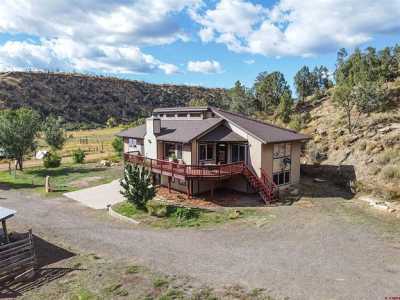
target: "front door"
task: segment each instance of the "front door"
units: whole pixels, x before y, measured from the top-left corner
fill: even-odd
[[[227,162],[227,144],[223,143],[217,143],[216,150],[216,163],[219,164],[226,164]]]

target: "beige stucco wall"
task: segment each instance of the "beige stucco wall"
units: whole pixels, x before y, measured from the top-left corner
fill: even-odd
[[[301,142],[294,142],[296,143],[292,143],[292,155],[291,162],[292,160],[291,169],[291,184],[295,184],[299,183],[300,179],[300,166],[301,146]]]
[[[191,164],[192,162],[192,144],[184,144],[182,147],[182,159],[185,164]]]

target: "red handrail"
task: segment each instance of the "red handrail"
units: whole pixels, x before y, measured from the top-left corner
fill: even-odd
[[[137,154],[129,153],[125,153],[124,156],[125,161],[132,162],[132,163],[141,164],[145,166],[150,167],[150,170],[159,170],[163,175],[164,171],[171,173],[171,177],[177,174],[190,177],[217,177],[230,176],[236,174],[240,174],[243,170],[244,162],[238,162],[220,165],[191,165],[181,164],[164,160],[147,158],[141,155]],[[147,160],[150,163],[146,163]]]

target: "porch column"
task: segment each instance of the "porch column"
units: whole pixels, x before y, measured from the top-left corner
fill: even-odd
[[[4,219],[0,222],[2,222],[2,226],[5,237],[5,242],[8,243],[9,243],[9,238],[6,225],[6,220]]]
[[[168,191],[170,194],[171,190],[171,182],[172,178],[170,177],[168,177]]]

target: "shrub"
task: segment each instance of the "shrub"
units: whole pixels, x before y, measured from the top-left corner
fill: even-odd
[[[151,216],[162,217],[166,217],[168,214],[168,204],[155,200],[151,200],[147,202],[146,207],[148,212]]]
[[[120,137],[115,137],[113,141],[112,142],[112,146],[116,154],[120,157],[121,157],[123,153],[124,143],[122,138]]]
[[[79,148],[79,149],[73,151],[72,156],[74,163],[77,163],[82,164],[84,162],[85,158],[85,156],[86,156],[84,151]]]
[[[377,163],[381,165],[385,165],[389,163],[391,161],[400,157],[400,151],[392,149],[387,149],[377,157]]]
[[[45,168],[56,168],[60,166],[61,164],[61,157],[55,153],[51,152],[49,152],[43,159],[43,163]]]
[[[147,211],[146,204],[147,202],[154,197],[155,193],[155,189],[151,182],[151,176],[150,172],[145,169],[138,166],[134,166],[127,164],[124,170],[124,177],[120,180],[120,184],[123,189],[121,193],[127,200],[133,204],[139,209]]]
[[[176,210],[175,214],[178,220],[179,221],[183,221],[187,220],[196,219],[198,218],[200,214],[198,209],[193,208],[179,207]]]
[[[394,165],[389,165],[385,166],[382,170],[382,173],[385,179],[400,179],[400,165],[398,164]]]
[[[293,116],[291,120],[288,125],[289,127],[290,128],[296,131],[300,131],[301,130],[303,125],[302,124],[301,116],[298,114],[294,116]]]

